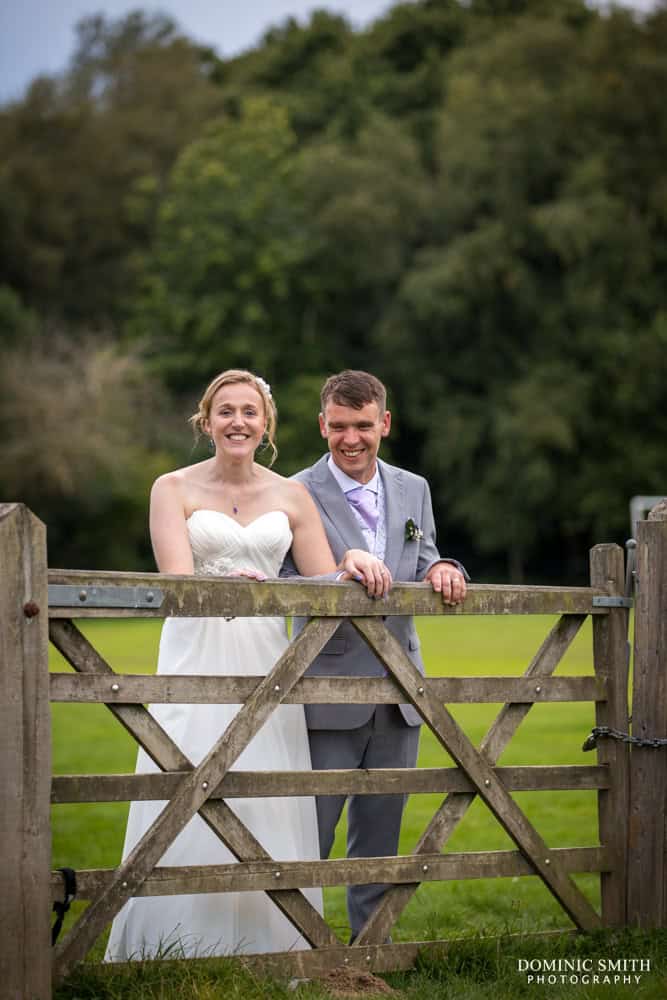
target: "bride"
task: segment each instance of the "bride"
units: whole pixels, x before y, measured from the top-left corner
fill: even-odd
[[[363,550],[350,550],[337,568],[316,509],[305,487],[255,463],[253,455],[266,437],[275,457],[276,410],[268,384],[248,371],[228,370],[211,380],[191,421],[196,430],[208,436],[215,453],[212,458],[161,476],[152,487],[150,507],[150,532],[158,570],[166,574],[241,575],[261,580],[277,576],[288,549],[302,576],[339,573],[337,579],[360,579],[370,595],[383,596],[392,582],[383,564]],[[263,891],[132,898],[114,919],[105,960],[282,951],[309,947],[306,941]],[[289,643],[283,618],[171,618],[165,621],[160,641],[158,674],[256,675],[268,673]],[[320,858],[314,798],[310,796],[229,800],[229,805],[275,860],[311,860]],[[311,768],[303,705],[280,705],[248,745],[233,767],[246,770],[306,770]],[[151,713],[195,765],[203,759],[238,711],[240,705],[160,705],[150,706]],[[236,859],[197,815],[184,828],[160,860],[161,867],[229,863]],[[131,804],[123,853],[125,859],[162,810],[165,802],[136,802]],[[138,773],[159,770],[141,748],[137,760]],[[304,893],[322,913],[322,890],[310,889]]]

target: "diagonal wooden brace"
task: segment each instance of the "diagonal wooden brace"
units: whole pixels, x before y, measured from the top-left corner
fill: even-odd
[[[65,975],[73,963],[83,958],[98,935],[143,882],[185,824],[201,809],[202,816],[233,852],[243,861],[251,840],[259,847],[253,858],[268,856],[230,809],[223,802],[207,803],[207,798],[272,712],[299,679],[309,664],[340,624],[340,618],[313,619],[288,648],[271,671],[258,686],[207,756],[196,769],[142,706],[108,706],[136,736],[132,718],[142,721],[141,744],[161,768],[189,770],[175,795],[121,866],[117,869],[109,886],[88,908],[54,955],[54,972],[59,977]],[[312,944],[335,944],[338,940],[300,891],[286,890],[269,894]],[[52,641],[67,657],[75,627],[71,624],[64,631],[52,622]],[[81,635],[87,647],[83,670],[102,666],[111,673],[111,669]],[[292,905],[297,896],[303,901],[302,907]],[[243,853],[236,851],[242,840]]]
[[[559,863],[556,855],[547,846],[510,794],[482,753],[478,752],[448,710],[433,697],[423,683],[423,678],[398,641],[383,624],[368,618],[353,618],[354,625],[401,687],[410,701],[420,713],[439,741],[465,773],[476,788],[477,792],[577,926],[588,931],[601,927],[600,917]]]
[[[524,677],[542,678],[551,676],[586,620],[587,615],[563,615],[552,628],[526,669]],[[417,855],[440,852],[476,797],[476,793],[461,792],[449,794],[429,822],[413,853]],[[419,887],[419,883],[391,887],[383,896],[357,937],[356,943],[361,944],[383,942]],[[490,764],[495,765],[520,725],[532,707],[532,703],[505,704],[481,743],[480,750]]]

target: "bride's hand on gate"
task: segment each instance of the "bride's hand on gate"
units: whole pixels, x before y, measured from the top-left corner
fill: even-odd
[[[385,597],[389,592],[393,583],[390,571],[380,559],[364,550],[356,549],[346,550],[339,567],[343,572],[338,579],[343,580],[355,579],[364,586],[369,596],[374,597]]]
[[[267,575],[261,571],[253,568],[247,568],[245,567],[226,574],[229,577],[244,577],[262,582],[267,580]]]

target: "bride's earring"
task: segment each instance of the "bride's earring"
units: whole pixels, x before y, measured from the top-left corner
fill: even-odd
[[[211,452],[215,452],[215,445],[213,440],[212,437],[208,437],[208,443],[209,449]]]

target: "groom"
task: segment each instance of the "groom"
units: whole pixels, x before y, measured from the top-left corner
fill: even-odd
[[[465,598],[467,572],[458,562],[441,558],[436,547],[434,521],[428,484],[423,478],[377,459],[380,442],[390,433],[391,415],[386,408],[386,389],[371,373],[347,370],[329,378],[321,391],[320,429],[330,453],[295,477],[305,484],[318,507],[336,562],[348,548],[366,548],[384,562],[394,580],[403,582],[428,581],[446,604],[457,604]],[[421,717],[411,705],[306,705],[305,710],[309,736],[313,769],[390,768],[416,766]],[[348,806],[347,857],[393,856],[397,853],[402,813],[407,795],[351,795]],[[309,676],[382,677],[387,671],[350,623],[343,623],[307,671]],[[352,937],[356,937],[388,886],[382,884],[348,887],[347,898]],[[324,859],[329,855],[346,796],[317,796],[317,809],[321,854]],[[386,623],[422,673],[424,669],[412,616],[390,616]]]

